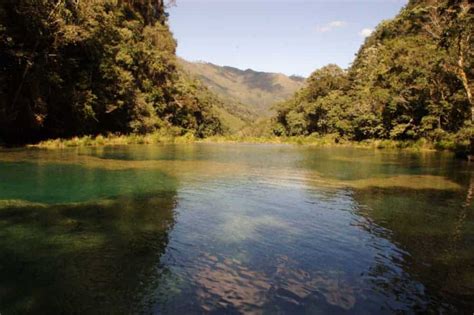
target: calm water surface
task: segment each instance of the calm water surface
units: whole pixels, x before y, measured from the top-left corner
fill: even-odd
[[[458,313],[472,314],[474,310],[474,242],[473,169],[468,163],[454,160],[450,155],[435,153],[407,153],[339,148],[317,148],[270,145],[195,145],[111,147],[46,151],[36,150],[0,150],[0,314],[52,314],[68,313],[87,314],[240,314],[311,314]]]

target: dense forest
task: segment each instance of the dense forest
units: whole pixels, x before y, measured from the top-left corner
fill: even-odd
[[[411,0],[395,19],[381,23],[360,49],[351,67],[346,71],[335,65],[329,65],[314,72],[307,81],[307,85],[278,107],[273,130],[276,135],[319,135],[332,134],[352,140],[377,139],[412,140],[424,138],[436,143],[467,147],[473,135],[472,123],[474,118],[473,107],[474,52],[473,39],[474,32],[473,7],[468,0]]]
[[[47,138],[110,133],[149,133],[161,128],[173,128],[183,133],[190,132],[202,137],[222,132],[222,125],[212,108],[217,100],[206,88],[179,71],[175,54],[176,44],[167,25],[166,4],[161,0],[1,0],[0,8],[0,141],[11,143],[31,142]]]
[[[106,134],[150,133],[160,130],[171,130],[176,134],[192,133],[199,137],[238,131],[251,121],[237,100],[231,101],[210,91],[204,82],[199,82],[176,57],[176,43],[167,24],[166,4],[161,0],[3,0],[0,4],[0,143],[28,143],[50,138]],[[473,124],[474,30],[473,7],[468,0],[411,0],[396,18],[381,23],[360,49],[351,67],[345,70],[331,64],[316,71],[306,81],[305,87],[296,92],[294,96],[278,105],[272,123],[266,124],[275,136],[333,135],[337,138],[358,141],[369,139],[413,140],[426,139],[442,148],[468,150],[473,136]],[[257,124],[261,130],[262,120],[257,119]]]

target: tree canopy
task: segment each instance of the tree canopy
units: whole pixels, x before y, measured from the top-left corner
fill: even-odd
[[[176,44],[166,23],[167,17],[163,0],[5,0],[0,3],[0,139],[10,142],[29,142],[51,137],[65,137],[75,135],[117,132],[131,132],[144,133],[170,126],[182,128],[183,132],[190,131],[202,136],[221,132],[221,125],[208,102],[200,100],[207,97],[203,88],[178,71],[175,54]]]
[[[474,34],[473,6],[466,0],[411,0],[395,19],[381,23],[360,49],[351,67],[346,71],[334,65],[327,66],[314,72],[308,80],[306,87],[296,93],[294,97],[278,107],[274,125],[274,133],[278,135],[301,135],[333,133],[354,140],[362,140],[372,138],[400,140],[426,138],[435,141],[448,137],[463,137],[465,142],[472,136],[473,110],[472,94],[474,71],[474,50],[472,34]]]

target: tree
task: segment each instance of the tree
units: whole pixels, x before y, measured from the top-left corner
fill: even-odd
[[[466,0],[411,0],[407,5],[394,19],[382,22],[363,44],[350,68],[345,72],[332,64],[314,72],[308,80],[307,86],[296,93],[294,97],[283,104],[278,111],[276,119],[278,134],[284,129],[286,134],[298,134],[305,135],[313,133],[324,134],[336,132],[354,140],[362,140],[370,138],[387,138],[401,140],[427,138],[433,141],[447,139],[464,145],[473,121],[472,86],[474,52],[472,35],[474,25],[472,4]],[[291,125],[298,121],[298,129]]]
[[[10,142],[29,142],[51,137],[106,133],[152,132],[157,129],[173,126],[199,134],[220,132],[219,123],[209,103],[200,103],[202,99],[196,95],[201,93],[199,89],[182,89],[182,82],[190,80],[178,71],[175,53],[176,43],[166,23],[165,4],[160,0],[78,0],[60,1],[38,0],[5,0],[0,3],[0,66],[2,70],[0,77],[0,138]]]

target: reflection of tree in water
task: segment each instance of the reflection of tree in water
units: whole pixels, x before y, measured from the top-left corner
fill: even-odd
[[[392,262],[392,268],[385,268],[388,264],[382,262],[372,267],[369,276],[379,291],[389,295],[394,295],[400,300],[406,300],[413,310],[438,312],[443,311],[472,311],[474,304],[474,250],[474,231],[473,227],[474,219],[471,202],[472,183],[467,189],[456,191],[451,191],[378,188],[356,189],[353,197],[364,207],[361,213],[371,224],[361,226],[368,231],[389,240],[404,251],[388,257]],[[421,283],[423,287],[414,287],[409,283],[410,279]],[[374,229],[374,225],[382,228]],[[403,276],[407,272],[409,278]]]
[[[474,280],[472,276],[474,273],[474,255],[472,251],[474,247],[474,234],[472,227],[474,220],[472,203],[474,184],[474,180],[470,174],[468,187],[463,204],[459,207],[459,211],[454,213],[456,217],[449,239],[449,244],[446,249],[446,263],[454,266],[446,276],[446,286],[448,287],[441,289],[451,296],[451,283],[456,284],[457,294],[456,298],[461,297],[460,302],[467,308],[474,309],[474,302],[466,303],[464,301],[474,301]],[[467,252],[467,255],[464,254],[470,249],[471,253]],[[472,225],[470,228],[468,224]]]
[[[46,206],[46,205],[15,202],[0,204],[0,309],[6,313],[96,313],[119,314],[145,312],[152,304],[153,292],[157,285],[158,277],[156,269],[161,255],[168,244],[168,233],[174,223],[175,192],[163,192],[155,195],[130,198],[122,198],[91,203]]]

